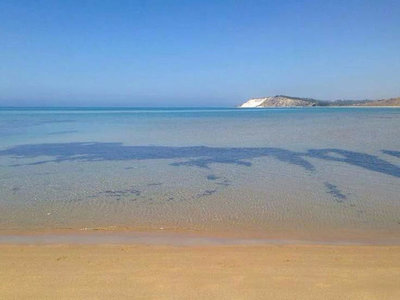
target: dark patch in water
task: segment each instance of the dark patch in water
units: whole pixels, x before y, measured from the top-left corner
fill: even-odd
[[[12,194],[15,194],[22,189],[19,187],[14,187],[10,190],[14,193]]]
[[[202,197],[209,196],[217,192],[217,190],[215,189],[213,190],[206,190],[202,193],[198,195],[198,198]]]
[[[400,158],[400,151],[384,150],[382,150],[383,153],[399,158]]]
[[[368,170],[377,172],[397,177],[400,177],[400,168],[376,156],[357,152],[338,149],[312,149],[307,152],[307,156],[321,159],[329,161],[334,161],[346,163],[351,165],[360,167]],[[335,154],[341,155],[341,157],[334,156]]]
[[[221,178],[216,176],[212,174],[207,176],[207,180],[209,180],[213,181],[218,179]]]
[[[231,181],[227,179],[225,179],[221,182],[216,182],[215,184],[223,186],[229,186],[231,185]]]
[[[228,186],[231,185],[229,180],[223,177],[219,177],[213,174],[207,176],[207,180],[214,181],[216,185],[224,186]]]
[[[250,162],[244,160],[260,157],[271,156],[281,161],[302,167],[309,171],[314,171],[314,166],[303,158],[304,154],[283,149],[277,148],[220,148],[200,146],[190,147],[137,146],[125,146],[121,143],[100,143],[92,142],[82,143],[76,142],[74,143],[30,144],[16,146],[0,151],[0,156],[11,156],[15,158],[34,158],[42,156],[47,156],[54,157],[54,159],[38,161],[26,165],[37,165],[52,162],[75,161],[108,161],[162,159],[181,159],[188,158],[188,161],[172,163],[173,166],[180,166],[184,165],[204,168],[208,168],[211,163],[221,163],[251,166]]]
[[[328,193],[334,196],[335,197],[337,202],[341,203],[346,199],[347,199],[346,195],[343,194],[337,187],[337,186],[332,184],[328,182],[323,183],[328,190]]]
[[[280,161],[303,168],[311,173],[316,168],[306,159],[310,157],[330,161],[340,162],[388,175],[400,178],[400,168],[397,166],[375,156],[363,153],[332,148],[333,149],[311,149],[304,153],[292,151],[280,148],[241,148],[197,146],[189,147],[143,146],[126,146],[120,143],[75,142],[72,143],[32,144],[15,146],[4,150],[0,150],[0,156],[10,156],[16,158],[37,158],[43,156],[53,157],[53,159],[30,163],[26,165],[37,165],[51,162],[76,161],[112,161],[135,160],[166,159],[188,159],[187,161],[171,163],[172,166],[193,166],[203,168],[209,168],[209,164],[218,163],[232,164],[244,166],[251,166],[251,159],[262,157],[272,157]]]

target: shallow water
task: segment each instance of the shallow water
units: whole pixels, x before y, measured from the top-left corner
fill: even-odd
[[[121,109],[88,108],[84,109],[3,109],[0,113],[0,228],[4,231],[17,231],[71,229],[111,229],[157,229],[259,236],[270,238],[322,239],[382,239],[400,242],[400,108],[313,108],[279,109]]]

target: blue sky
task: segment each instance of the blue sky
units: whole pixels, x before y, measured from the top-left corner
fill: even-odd
[[[400,1],[371,0],[323,1],[149,1],[54,1],[36,1],[0,0],[0,105],[89,105],[168,106],[224,106],[237,104],[248,98],[281,94],[322,99],[370,99],[400,96]]]

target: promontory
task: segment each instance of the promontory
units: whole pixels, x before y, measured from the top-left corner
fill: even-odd
[[[375,100],[333,100],[335,101],[318,100],[311,98],[306,98],[294,97],[281,95],[272,96],[261,98],[253,98],[248,100],[239,106],[239,108],[252,108],[275,107],[301,107],[324,106],[400,106],[400,97],[387,99]]]

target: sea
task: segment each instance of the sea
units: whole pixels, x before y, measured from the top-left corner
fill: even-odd
[[[148,232],[155,231],[178,232],[211,236],[247,237],[280,240],[363,242],[372,243],[400,243],[400,108],[347,107],[275,108],[251,109],[225,108],[107,108],[100,107],[58,108],[0,108],[0,234],[70,231]]]

